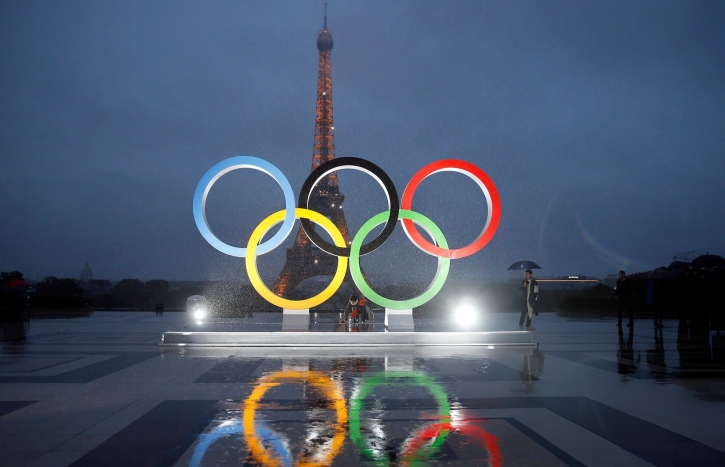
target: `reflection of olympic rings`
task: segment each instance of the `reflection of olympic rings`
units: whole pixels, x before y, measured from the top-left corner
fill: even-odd
[[[243,426],[240,421],[226,421],[207,433],[201,434],[189,464],[190,467],[198,467],[211,445],[220,439],[235,435],[243,435]],[[263,440],[265,444],[273,448],[281,460],[284,467],[292,467],[292,457],[286,444],[286,440],[282,438],[272,430],[260,423],[255,423],[255,435]]]
[[[348,420],[346,402],[340,387],[325,374],[317,371],[283,371],[261,378],[249,397],[243,402],[243,414],[244,436],[251,454],[261,465],[277,467],[281,465],[278,459],[269,455],[257,436],[255,429],[256,425],[255,418],[258,403],[262,400],[267,390],[285,383],[305,382],[321,391],[333,403],[337,416],[337,421],[334,428],[334,433],[330,448],[321,459],[316,459],[312,456],[308,455],[298,460],[296,464],[301,467],[316,467],[329,466],[340,451],[345,438],[345,426]]]
[[[328,161],[313,171],[305,182],[299,197],[299,207],[295,208],[291,186],[280,170],[268,162],[254,157],[240,156],[222,161],[214,166],[203,176],[196,189],[193,202],[194,217],[198,228],[204,238],[216,249],[231,256],[246,257],[246,268],[252,285],[267,301],[282,308],[295,309],[311,308],[324,302],[335,293],[343,281],[349,255],[351,275],[357,287],[374,302],[391,309],[407,309],[420,306],[435,296],[447,278],[450,259],[463,258],[480,250],[491,240],[500,222],[500,199],[494,184],[487,174],[473,164],[453,159],[437,161],[426,166],[413,176],[405,190],[401,203],[398,202],[397,192],[390,178],[380,167],[363,159],[346,157]],[[268,217],[256,227],[245,248],[236,247],[226,244],[212,233],[206,217],[206,199],[214,183],[225,173],[239,168],[249,168],[262,171],[273,177],[283,189],[286,208]],[[484,193],[488,207],[487,219],[481,234],[470,244],[460,249],[450,249],[440,229],[428,218],[411,210],[413,195],[420,184],[426,177],[442,171],[451,171],[461,173],[474,180]],[[286,300],[271,292],[260,279],[256,266],[256,255],[266,254],[281,244],[292,230],[296,218],[300,218],[305,232],[315,245],[327,253],[339,257],[337,270],[329,286],[316,296],[305,300]],[[392,233],[398,218],[402,219],[404,231],[413,243],[427,253],[439,258],[437,272],[429,288],[419,296],[408,300],[396,301],[380,296],[370,288],[360,270],[359,257],[373,251],[382,245]],[[332,222],[321,214],[307,209],[315,185],[333,170],[351,168],[363,171],[373,176],[383,188],[388,199],[389,210],[377,215],[365,223],[348,247],[342,235]],[[322,226],[333,239],[334,245],[322,239],[312,226],[313,222]],[[386,223],[379,235],[367,244],[362,244],[370,231],[381,223]],[[266,233],[281,221],[282,225],[278,232],[267,241],[260,243]],[[424,228],[432,237],[435,244],[424,238],[414,224]]]
[[[363,401],[377,387],[389,385],[405,385],[425,387],[436,399],[439,409],[439,419],[438,424],[448,424],[450,420],[450,407],[447,395],[443,387],[436,381],[425,373],[414,371],[393,371],[364,377],[359,387],[352,397],[350,403],[350,419],[349,426],[350,438],[364,459],[377,460],[384,460],[379,452],[374,449],[369,439],[363,437],[361,428],[360,417]],[[444,443],[449,430],[439,430],[438,434],[429,447],[429,456]],[[410,452],[405,453],[412,456]]]
[[[352,157],[343,157],[330,160],[321,165],[311,173],[305,181],[300,193],[298,207],[303,208],[308,208],[309,200],[313,188],[320,180],[331,172],[341,168],[350,168],[362,171],[372,176],[381,186],[386,194],[388,202],[387,220],[385,226],[379,235],[369,243],[364,245],[360,249],[359,254],[364,255],[373,251],[382,245],[391,235],[395,227],[398,218],[399,204],[397,191],[391,179],[380,167],[364,159]],[[306,234],[315,245],[327,253],[337,256],[350,256],[352,250],[348,247],[338,247],[327,242],[316,233],[310,221],[302,218],[301,222]]]
[[[488,452],[488,463],[489,467],[501,467],[502,463],[501,456],[498,444],[498,438],[478,426],[463,422],[458,421],[449,423],[434,423],[415,433],[412,442],[409,443],[403,454],[403,459],[417,461],[419,457],[413,457],[414,453],[422,449],[431,450],[433,446],[430,441],[432,438],[434,444],[442,433],[459,433],[465,436],[478,439]]]

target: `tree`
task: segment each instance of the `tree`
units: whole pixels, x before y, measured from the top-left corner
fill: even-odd
[[[41,282],[37,284],[36,292],[32,294],[31,303],[37,306],[48,307],[77,307],[82,306],[85,301],[83,294],[83,290],[79,287],[75,280],[70,278],[57,278],[53,276],[49,276],[44,278]]]
[[[0,272],[0,284],[4,285],[5,284],[13,280],[23,280],[24,278],[22,272],[16,270],[9,272]]]
[[[114,285],[111,290],[111,294],[121,303],[125,306],[130,307],[142,308],[148,300],[148,295],[143,283],[143,282],[138,279],[123,279]]]
[[[57,278],[53,276],[49,276],[44,278],[41,282],[37,284],[36,294],[41,296],[57,298],[65,298],[82,297],[83,292],[76,283],[74,279],[66,278]]]
[[[148,297],[151,301],[154,306],[159,303],[166,303],[168,306],[169,296],[169,283],[164,280],[151,280],[144,283]]]

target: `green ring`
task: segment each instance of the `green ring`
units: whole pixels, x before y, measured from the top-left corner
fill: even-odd
[[[376,387],[390,385],[408,385],[425,387],[437,400],[442,423],[450,422],[450,407],[447,394],[442,386],[435,380],[426,374],[418,371],[388,371],[362,378],[360,386],[350,399],[349,426],[350,439],[357,448],[361,456],[368,460],[383,461],[383,459],[377,459],[373,450],[370,446],[368,440],[362,437],[360,426],[360,413],[363,401]],[[441,435],[437,437],[431,445],[426,457],[431,456],[444,442],[449,433],[448,430],[442,430]]]
[[[377,226],[387,221],[390,211],[384,211],[368,220],[359,230],[352,241],[349,266],[352,277],[356,285],[364,296],[373,302],[386,308],[402,310],[409,309],[420,306],[428,302],[439,292],[446,280],[450,269],[450,258],[438,257],[438,266],[435,277],[427,289],[420,296],[406,300],[394,300],[386,298],[376,293],[366,282],[360,267],[360,250],[367,235]],[[447,242],[442,232],[434,222],[425,216],[414,211],[400,209],[398,219],[409,219],[427,231],[438,245],[445,249],[449,248]]]

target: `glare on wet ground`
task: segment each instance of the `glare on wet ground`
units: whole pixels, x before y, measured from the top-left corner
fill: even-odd
[[[725,465],[725,338],[714,331],[691,329],[672,319],[659,331],[649,321],[639,320],[620,334],[613,318],[569,318],[546,312],[534,318],[534,337],[540,348],[402,348],[206,349],[162,351],[158,346],[162,331],[198,328],[181,313],[96,312],[90,316],[19,323],[3,327],[0,360],[0,465],[30,465],[277,465],[478,465],[501,466],[530,465],[627,465]],[[200,326],[241,330],[277,330],[279,316],[257,316],[235,320],[213,320]],[[477,325],[480,330],[518,330],[518,313],[498,313],[485,316]],[[457,326],[452,321],[416,320],[416,329],[437,330]],[[319,331],[334,324],[319,322]]]

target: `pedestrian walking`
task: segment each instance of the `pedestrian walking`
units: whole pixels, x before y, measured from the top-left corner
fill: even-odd
[[[528,268],[525,272],[525,277],[521,287],[526,289],[526,296],[525,307],[521,314],[519,322],[519,326],[523,326],[525,321],[527,329],[531,325],[531,321],[534,313],[534,307],[539,295],[539,286],[537,281],[533,279],[533,272]]]

